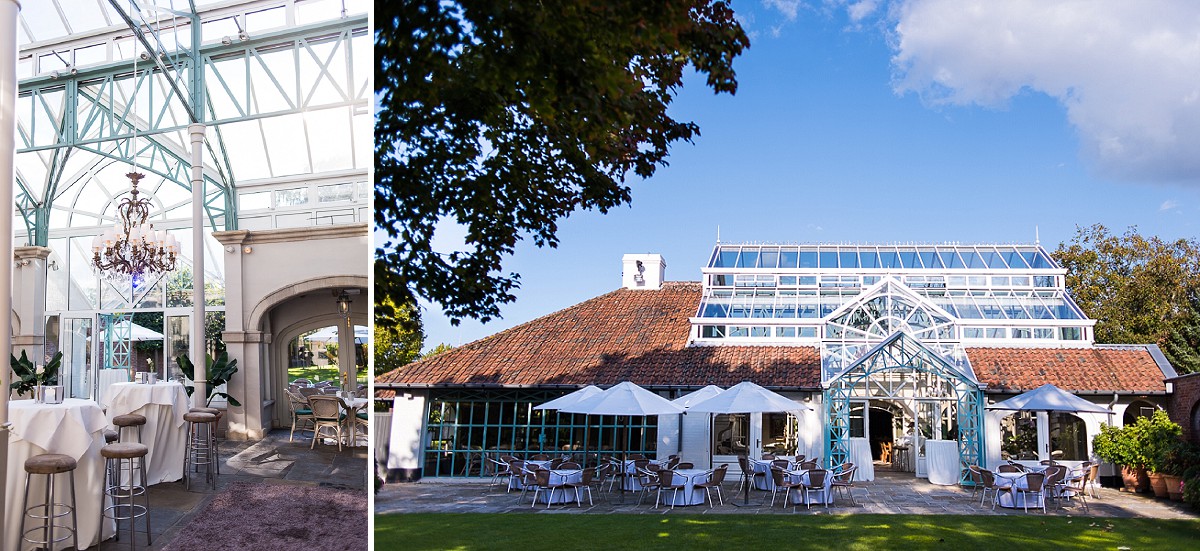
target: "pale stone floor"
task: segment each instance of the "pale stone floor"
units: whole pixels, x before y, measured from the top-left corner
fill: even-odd
[[[595,494],[594,506],[589,506],[585,495],[582,508],[574,504],[531,507],[530,495],[518,504],[519,491],[507,493],[504,485],[489,486],[487,480],[426,479],[418,482],[388,484],[376,495],[375,510],[377,514],[427,512],[477,513],[530,512],[557,514],[567,513],[600,514],[616,513],[647,514],[793,514],[793,507],[782,507],[782,493],[773,509],[763,501],[768,492],[750,491],[749,507],[734,506],[733,502],[743,503],[743,495],[734,496],[738,480],[726,481],[724,488],[725,503],[710,509],[707,504],[697,506],[654,509],[652,496],[639,506],[637,494],[624,494],[624,503],[619,492]],[[1041,510],[991,508],[990,500],[981,508],[979,495],[973,498],[970,488],[933,485],[908,473],[897,473],[877,469],[875,481],[856,483],[853,493],[856,505],[841,494],[830,507],[815,506],[810,509],[801,506],[795,509],[796,514],[883,514],[1042,515]],[[1108,488],[1101,488],[1097,499],[1088,499],[1089,511],[1075,501],[1063,503],[1060,509],[1053,500],[1048,505],[1048,515],[1127,518],[1191,519],[1200,518],[1184,504],[1141,494],[1131,494]]]
[[[339,452],[337,446],[319,443],[310,451],[311,431],[302,436],[298,431],[294,441],[289,442],[289,430],[276,429],[263,440],[255,442],[219,441],[220,469],[216,492],[204,484],[202,475],[193,480],[190,490],[185,489],[183,481],[158,484],[150,487],[150,501],[151,545],[147,547],[144,532],[135,533],[135,549],[159,550],[172,541],[194,516],[201,512],[218,492],[233,482],[248,481],[281,484],[322,485],[362,490],[366,501],[367,465],[367,447],[344,448]],[[120,541],[108,540],[93,548],[102,551],[129,550],[128,526],[122,521]],[[136,528],[144,530],[140,518]]]

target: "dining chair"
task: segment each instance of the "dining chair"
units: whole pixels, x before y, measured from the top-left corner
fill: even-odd
[[[288,399],[292,417],[292,421],[291,432],[289,438],[289,442],[293,441],[295,432],[299,423],[301,432],[303,432],[305,425],[311,425],[311,428],[315,430],[315,420],[311,409],[306,398],[296,391],[285,389],[285,394]]]
[[[723,507],[723,496],[721,490],[729,465],[723,464],[717,468],[702,475],[697,475],[697,477],[703,476],[706,480],[694,484],[693,488],[704,488],[706,492],[708,502],[711,510],[713,506],[711,499],[713,489],[716,489],[718,497]]]
[[[312,384],[311,380],[310,380],[306,378],[298,378],[291,382],[294,384],[299,384],[307,386],[311,386]]]
[[[558,465],[557,469],[562,470],[578,470],[582,468],[579,463],[572,461],[564,461]]]
[[[553,497],[556,490],[561,492],[565,495],[566,490],[571,489],[563,476],[557,482],[552,478],[552,474],[550,470],[544,469],[539,469],[535,474],[535,490],[531,506],[532,507],[536,506],[536,501],[542,490],[548,491],[546,508],[549,509],[553,502]]]
[[[776,455],[768,453],[764,453],[761,457],[761,460],[766,461],[771,461],[776,459]]]
[[[645,470],[638,470],[636,476],[641,487],[641,492],[639,496],[638,505],[640,506],[645,496],[651,492],[655,492],[656,496],[655,509],[658,505],[658,492],[660,485],[660,478],[658,473],[652,472]]]
[[[1069,500],[1078,496],[1086,511],[1090,512],[1088,505],[1086,501],[1088,487],[1089,477],[1091,473],[1091,465],[1085,462],[1083,471],[1079,476],[1071,477],[1058,485],[1056,491],[1060,499],[1064,499]]]
[[[679,462],[673,469],[695,469],[694,463],[690,462]]]
[[[815,459],[810,459],[800,463],[800,470],[810,470],[818,468],[818,461]]]
[[[660,469],[657,473],[659,480],[655,508],[658,508],[664,490],[668,490],[673,491],[672,497],[671,508],[673,510],[679,491],[686,489],[686,478],[683,482],[675,483],[676,472],[669,469]]]
[[[1001,464],[997,467],[997,471],[1003,473],[1010,473],[1025,472],[1018,465],[1009,463]]]
[[[811,496],[813,492],[820,492],[821,496],[826,508],[828,508],[828,497],[826,494],[825,482],[829,472],[823,469],[810,469],[807,473],[807,482],[803,483],[804,499],[809,509],[811,509]]]
[[[981,468],[977,465],[968,465],[969,479],[972,483],[972,499],[982,486],[983,482],[982,476],[980,472]]]
[[[782,489],[785,493],[784,505],[786,506],[791,490],[795,489],[799,490],[803,488],[803,482],[793,482],[791,478],[787,475],[785,470],[772,464],[770,471],[774,487],[771,493],[771,507],[774,508],[775,498],[778,491]]]
[[[754,481],[761,476],[765,479],[766,473],[754,470],[751,465],[747,456],[742,455],[738,457],[739,467],[742,473],[741,481],[736,493],[741,493],[745,485],[749,484],[753,487],[755,487]]]
[[[338,447],[338,451],[342,452],[342,406],[341,401],[337,396],[321,395],[314,395],[307,398],[313,414],[314,422],[314,434],[310,449],[314,448],[317,440],[322,435],[322,429],[329,429],[333,431]]]
[[[1043,513],[1046,513],[1046,474],[1035,472],[1026,472],[1023,476],[1024,484],[1014,484],[1013,489],[1017,494],[1023,497],[1023,504],[1025,512],[1028,512],[1028,505],[1031,494],[1035,496],[1041,501]]]
[[[592,494],[592,487],[593,483],[598,476],[598,473],[601,467],[591,467],[593,468],[583,469],[581,473],[581,478],[579,482],[567,482],[566,487],[575,491],[578,508],[582,506],[582,499],[581,491],[586,491],[589,499],[589,506],[594,506]]]
[[[834,475],[831,481],[831,486],[834,491],[835,495],[840,491],[844,491],[850,498],[853,505],[857,505],[853,495],[854,479],[858,467],[851,464],[849,468]]]
[[[304,387],[297,390],[298,393],[306,399],[310,398],[312,396],[317,395],[321,395],[322,393],[321,389],[316,387]]]

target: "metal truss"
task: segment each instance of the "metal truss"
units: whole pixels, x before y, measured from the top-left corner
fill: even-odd
[[[199,21],[194,13],[171,13],[175,16],[192,20],[193,47],[168,51],[156,29],[127,19],[141,45],[155,54],[135,73],[131,62],[112,63],[62,74],[44,75],[25,80],[19,84],[17,150],[18,155],[38,154],[46,168],[45,178],[18,175],[16,206],[26,226],[30,244],[47,244],[49,213],[61,190],[74,184],[63,172],[69,160],[82,152],[104,159],[129,162],[136,158],[139,167],[191,191],[186,126],[199,121],[213,130],[205,139],[210,165],[205,167],[205,209],[214,228],[237,229],[236,184],[220,125],[338,107],[369,108],[370,92],[366,78],[356,78],[350,70],[353,38],[367,36],[366,15],[288,29],[232,43],[200,44]],[[315,61],[316,75],[300,68],[302,57]]]
[[[954,402],[957,408],[958,436],[960,459],[968,464],[977,464],[982,460],[983,438],[983,394],[972,372],[963,370],[954,360],[945,357],[905,332],[896,332],[872,348],[833,379],[826,382],[823,394],[826,419],[826,456],[830,466],[847,461],[849,454],[851,400],[870,399],[901,401],[916,399],[937,399]]]
[[[105,351],[104,368],[112,369],[117,368],[130,370],[132,361],[132,344],[130,339],[132,330],[132,312],[115,312],[110,314],[101,314],[100,316],[105,342],[103,350]]]

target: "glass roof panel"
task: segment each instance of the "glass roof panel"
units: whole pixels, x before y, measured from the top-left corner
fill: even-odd
[[[719,267],[735,267],[738,254],[738,248],[721,248],[719,255],[718,255],[714,266]]]
[[[858,256],[856,252],[852,250],[847,250],[843,249],[840,253],[840,267],[844,269],[847,268],[858,268]]]
[[[919,249],[918,252],[922,263],[925,268],[943,268],[944,266],[941,262],[940,257],[936,255],[934,249]]]
[[[757,265],[758,255],[758,249],[747,247],[742,249],[738,260],[737,267],[746,268],[753,268]]]
[[[780,268],[796,268],[798,264],[799,254],[795,248],[785,248],[781,250],[779,265]]]
[[[776,247],[764,247],[761,251],[759,266],[761,268],[768,268],[773,269],[778,267],[779,255],[779,249]]]
[[[1015,248],[1009,249],[1006,248],[1003,253],[1008,264],[1011,268],[1018,269],[1027,269],[1028,265],[1020,253]]]
[[[873,248],[865,248],[860,251],[859,256],[860,266],[863,268],[879,268],[879,263],[878,254],[876,249],[872,247]]]
[[[902,267],[898,253],[894,250],[882,250],[879,252],[880,262],[880,267],[890,269],[897,269]]]
[[[1007,269],[1007,265],[1004,261],[1000,254],[999,254],[994,251],[983,249],[980,252],[988,268],[995,269]]]
[[[820,249],[819,254],[819,268],[838,268],[837,252],[835,248],[830,249]]]
[[[815,250],[803,249],[799,251],[799,268],[818,268],[818,256]]]

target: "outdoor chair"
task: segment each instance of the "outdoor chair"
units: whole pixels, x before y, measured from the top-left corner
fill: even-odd
[[[548,455],[539,453],[540,454],[534,454],[529,457],[529,460],[538,461],[543,461],[550,460],[550,457]]]
[[[814,459],[810,459],[812,460],[807,460],[800,463],[800,470],[810,470],[818,468],[818,461]]]
[[[716,489],[718,497],[723,507],[723,496],[721,490],[721,486],[727,473],[728,468],[728,464],[723,464],[708,473],[705,481],[696,483],[692,486],[695,488],[705,488],[707,497],[710,509],[714,507],[711,501],[712,490]]]
[[[1039,464],[1043,466],[1054,466],[1058,465],[1058,462],[1052,459],[1045,459],[1047,460],[1043,460],[1039,461]]]
[[[573,461],[564,461],[558,465],[558,470],[577,470],[581,469],[580,464]]]
[[[761,459],[764,461],[771,461],[776,459],[776,455],[768,453],[763,453]]]
[[[675,469],[680,464],[681,460],[679,456],[673,456],[675,455],[669,457],[667,462],[665,466],[670,469]]]
[[[518,476],[521,483],[521,492],[518,496],[517,501],[518,504],[522,503],[525,495],[529,490],[536,488],[537,484],[536,471],[525,469],[523,462],[520,468],[519,475],[513,475]]]
[[[643,460],[647,459],[644,455],[639,453],[634,453],[636,454],[630,454],[627,459],[634,460]]]
[[[695,467],[693,463],[689,462],[679,462],[673,469],[694,469]]]
[[[1024,472],[1022,468],[1018,465],[1010,463],[1005,464],[998,465],[997,471],[1004,473],[1011,473]]]
[[[508,463],[489,457],[486,459],[489,473],[491,476],[489,486],[493,486],[500,482],[504,482],[506,487],[506,493],[509,485],[508,481],[513,474]]]
[[[307,399],[296,391],[285,389],[285,393],[289,401],[292,419],[292,424],[289,442],[293,441],[295,432],[299,423],[302,433],[306,424],[315,431],[315,420]]]
[[[1048,467],[1043,473],[1045,476],[1045,481],[1043,485],[1046,490],[1046,497],[1056,499],[1056,505],[1062,506],[1059,502],[1061,496],[1059,489],[1064,483],[1068,472],[1068,468],[1062,465],[1054,465]]]
[[[536,506],[536,501],[540,492],[544,490],[548,492],[547,498],[547,509],[549,509],[553,501],[554,491],[564,492],[568,489],[572,489],[569,483],[563,482],[551,483],[551,471],[544,469],[538,469],[534,476],[534,494],[532,501],[531,508]]]
[[[1085,463],[1083,466],[1082,473],[1078,476],[1069,477],[1055,484],[1054,492],[1058,497],[1061,508],[1061,500],[1069,500],[1077,496],[1079,497],[1086,511],[1090,512],[1086,500],[1086,495],[1088,487],[1088,478],[1091,472],[1091,464]]]
[[[321,389],[316,387],[304,387],[297,390],[298,393],[306,400],[312,396],[317,395],[321,395],[322,393]]]
[[[1000,492],[1012,492],[1012,485],[1005,479],[999,482],[992,471],[984,469],[979,469],[979,474],[982,481],[983,493],[980,502],[980,506],[983,506],[983,501],[987,498],[989,490],[992,494],[992,509],[994,510],[997,503]]]
[[[648,470],[651,465],[652,465],[649,460],[643,458],[643,459],[634,459],[634,467],[635,471]],[[653,464],[654,470],[657,470],[660,466],[657,464]]]
[[[338,397],[325,395],[315,395],[308,398],[314,421],[314,434],[310,449],[314,448],[316,442],[322,433],[322,429],[331,429],[336,440],[339,453],[342,449],[342,406]]]
[[[659,479],[659,483],[657,492],[655,508],[658,508],[664,490],[668,490],[673,491],[671,507],[672,511],[679,491],[686,489],[686,482],[674,483],[675,476],[675,472],[668,469],[660,469],[657,473]]]
[[[803,484],[804,498],[808,508],[811,509],[811,495],[815,492],[820,492],[826,508],[828,508],[828,496],[826,495],[825,480],[828,473],[825,469],[812,469],[808,471],[808,483]]]
[[[291,382],[294,384],[304,385],[307,386],[311,386],[312,384],[311,380],[310,380],[306,378],[298,378]]]
[[[981,468],[975,464],[968,466],[969,479],[972,483],[972,499],[976,495],[977,491],[982,487],[983,479],[980,472]]]
[[[1024,487],[1017,485],[1013,485],[1013,491],[1023,497],[1023,504],[1025,512],[1028,512],[1028,504],[1031,496],[1035,496],[1040,499],[1044,513],[1046,513],[1045,503],[1047,498],[1046,495],[1046,477],[1045,473],[1030,472],[1026,472],[1023,477],[1025,482]]]
[[[803,454],[797,454],[793,462],[797,464],[804,462],[806,456]]]
[[[659,503],[657,502],[660,479],[658,474],[647,471],[638,470],[636,475],[642,490],[639,496],[638,505],[640,506],[644,498],[648,493],[653,492],[656,494],[656,498],[655,509]]]
[[[856,466],[851,465],[851,467],[835,475],[831,481],[831,486],[835,493],[835,498],[838,491],[844,491],[850,498],[853,505],[857,505],[853,495],[854,482],[853,480],[857,470]]]
[[[592,467],[594,468],[584,469],[581,474],[581,480],[577,483],[566,483],[567,488],[574,490],[576,495],[576,500],[578,508],[582,506],[582,499],[581,491],[586,491],[589,499],[589,506],[594,506],[592,494],[592,484],[598,477],[598,473],[601,467]]]
[[[549,466],[549,470],[556,470],[566,461],[562,458],[558,457],[551,460]]]
[[[745,484],[751,484],[751,487],[755,487],[753,483],[756,478],[761,477],[765,478],[766,474],[762,472],[757,472],[751,468],[748,458],[745,456],[738,456],[739,467],[742,473],[742,475],[737,492],[738,493],[742,492]]]
[[[786,471],[779,467],[772,465],[770,472],[774,487],[771,493],[771,507],[774,507],[775,500],[778,490],[785,490],[785,497],[784,502],[785,507],[790,494],[791,490],[795,489],[799,491],[803,488],[803,484],[799,482],[792,482],[790,478],[786,476]],[[766,496],[764,496],[764,504],[766,500]]]
[[[792,463],[785,459],[771,459],[771,466],[786,470],[790,468],[791,464]]]
[[[1097,491],[1099,484],[1098,472],[1099,464],[1091,464],[1087,470],[1087,474],[1088,486],[1091,490],[1093,498],[1099,498]]]

